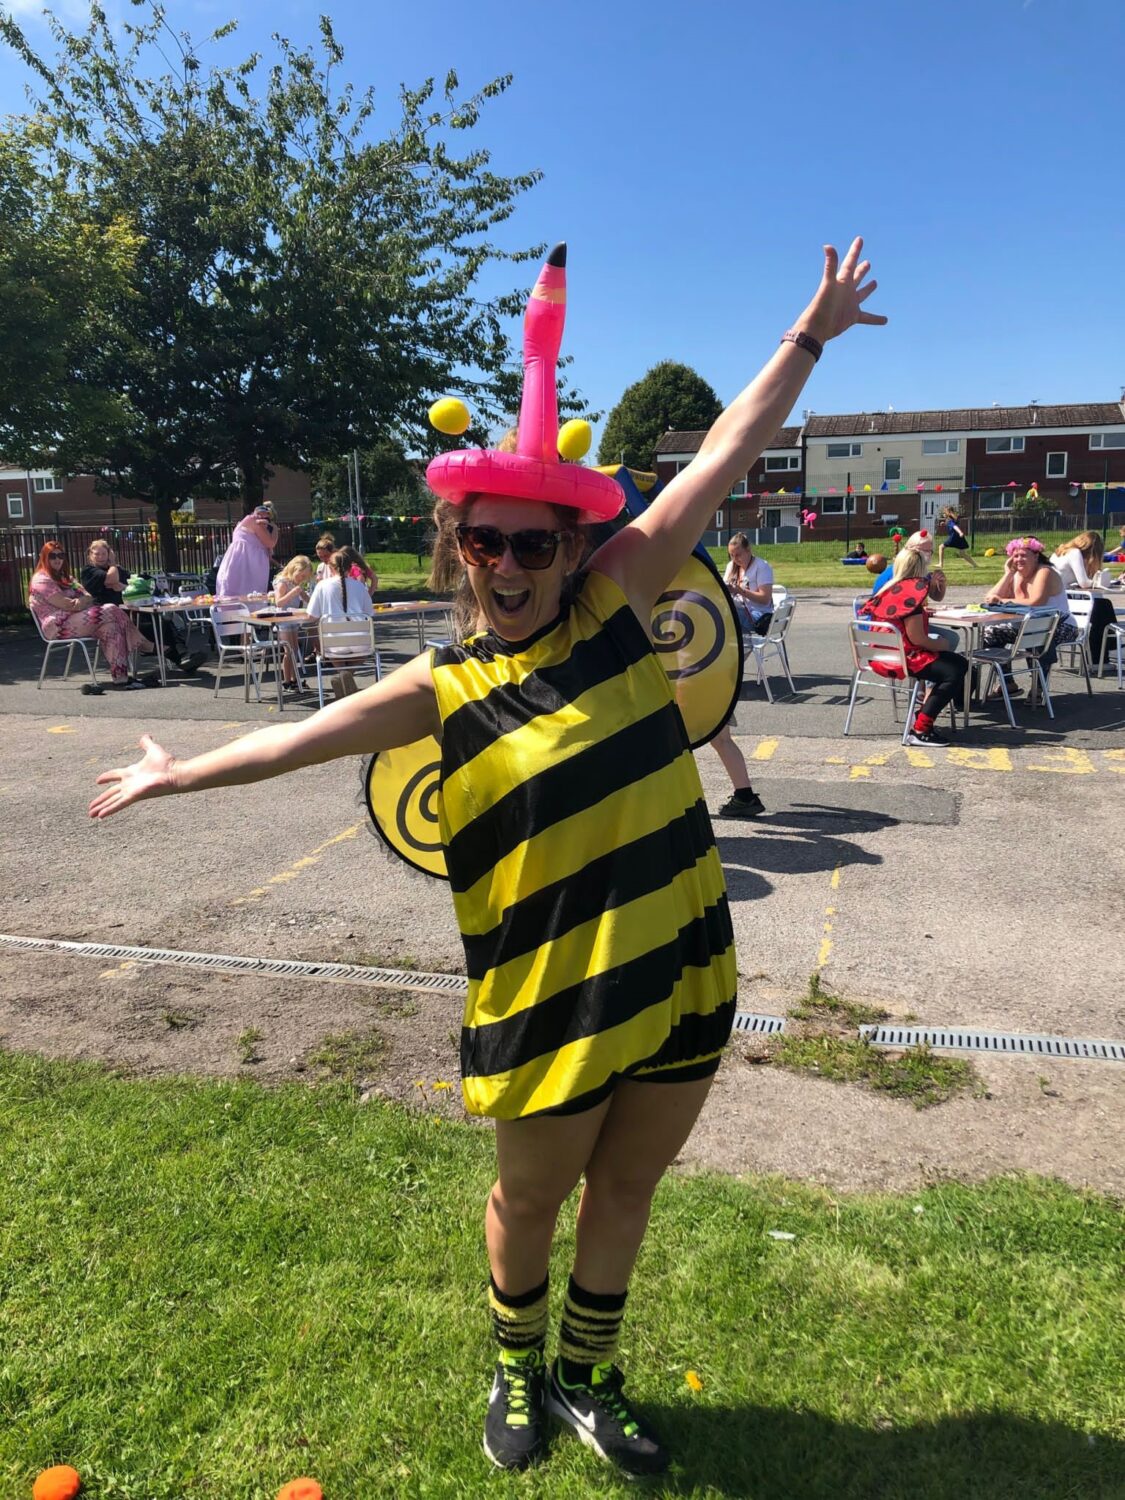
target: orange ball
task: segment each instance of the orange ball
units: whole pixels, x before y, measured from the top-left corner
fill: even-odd
[[[34,1483],[32,1492],[33,1500],[72,1500],[81,1491],[81,1479],[79,1473],[70,1465],[57,1465],[41,1472]]]
[[[323,1500],[323,1492],[321,1487],[315,1479],[305,1477],[292,1480],[283,1485],[278,1494],[277,1500]]]

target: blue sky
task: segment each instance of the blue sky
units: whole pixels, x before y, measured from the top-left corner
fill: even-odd
[[[468,89],[503,71],[515,74],[509,93],[485,109],[474,140],[491,148],[495,170],[543,169],[545,181],[525,197],[506,230],[510,245],[566,239],[570,246],[570,307],[565,347],[576,357],[570,375],[594,406],[608,408],[654,361],[673,357],[694,366],[728,401],[752,375],[816,286],[822,244],[863,232],[881,286],[870,305],[892,318],[889,328],[856,330],[828,350],[799,404],[821,411],[1118,399],[1125,380],[1125,230],[1120,182],[1120,62],[1125,53],[1125,7],[1117,0],[873,0],[770,3],[575,0],[561,7],[480,0],[472,5],[326,2],[347,55],[345,73],[359,85],[374,84],[393,123],[396,87],[454,67]],[[314,37],[318,7],[256,0],[168,0],[169,20],[199,36],[234,15],[241,40],[221,50],[228,58],[267,42],[276,28],[298,43]],[[23,74],[10,54],[1,53],[0,89],[16,107]],[[22,20],[45,46],[46,32],[28,0],[16,0]]]

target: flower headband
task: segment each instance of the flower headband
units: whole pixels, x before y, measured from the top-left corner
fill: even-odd
[[[1020,551],[1026,551],[1041,553],[1045,550],[1043,544],[1038,538],[1030,536],[1013,539],[1006,546],[1006,553],[1009,557]]]

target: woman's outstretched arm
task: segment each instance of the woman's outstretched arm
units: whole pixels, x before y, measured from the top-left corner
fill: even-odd
[[[642,619],[695,546],[717,508],[789,414],[815,363],[812,353],[786,341],[747,387],[713,424],[695,460],[674,478],[644,513],[601,546],[590,565],[617,581]],[[885,324],[886,317],[865,311],[863,305],[878,283],[864,281],[871,263],[860,259],[862,239],[855,239],[841,264],[833,247],[826,245],[823,278],[811,302],[791,327],[824,344],[856,323]]]
[[[427,654],[420,656],[372,687],[331,705],[301,723],[266,728],[186,760],[178,760],[148,735],[141,737],[142,758],[131,766],[106,771],[97,776],[97,784],[106,788],[90,802],[89,816],[102,820],[135,802],[154,797],[247,783],[274,777],[299,768],[350,755],[368,754],[406,744],[441,731]]]

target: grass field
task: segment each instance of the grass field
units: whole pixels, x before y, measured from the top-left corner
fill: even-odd
[[[330,1500],[494,1494],[545,1497],[635,1494],[566,1434],[534,1473],[505,1478],[490,1469],[478,1446],[492,1358],[486,1327],[481,1214],[492,1171],[489,1133],[380,1105],[358,1106],[344,1089],[115,1078],[96,1069],[0,1053],[0,1496],[27,1497],[34,1473],[51,1462],[73,1462],[85,1476],[84,1500],[271,1500],[286,1478],[314,1474]],[[633,1388],[677,1455],[676,1470],[655,1493],[782,1500],[1108,1500],[1125,1495],[1125,1391],[1121,1377],[1121,1207],[1038,1179],[936,1187],[908,1196],[840,1196],[779,1181],[692,1177],[664,1183],[634,1285],[622,1350]],[[569,1208],[553,1270],[557,1298],[569,1264],[574,1214]]]

